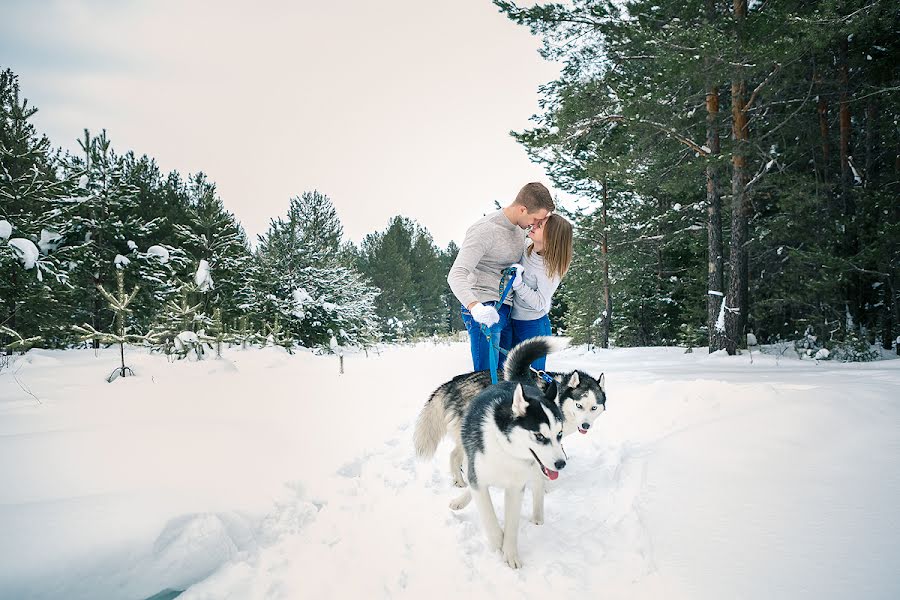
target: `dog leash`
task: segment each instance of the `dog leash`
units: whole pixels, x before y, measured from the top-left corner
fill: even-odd
[[[499,351],[507,352],[499,346],[500,331],[495,326],[489,327],[481,323],[480,329],[488,341],[490,366],[492,384],[498,383],[497,372],[497,367],[499,360]],[[516,268],[508,267],[501,272],[501,278],[498,289],[503,286],[503,277],[508,276],[509,278],[501,294],[497,306],[502,306],[512,287],[516,274]]]
[[[489,348],[490,369],[491,373],[492,384],[498,383],[497,371],[497,367],[499,360],[499,351],[508,356],[508,351],[499,346],[499,331],[493,336],[493,329],[482,324],[480,327],[488,342]],[[508,267],[502,271],[501,280],[498,289],[503,286],[503,277],[509,277],[504,289],[500,295],[500,299],[497,305],[502,306],[512,287],[517,271],[512,267]],[[529,369],[546,383],[553,383],[553,378],[544,371],[536,369],[529,364]]]

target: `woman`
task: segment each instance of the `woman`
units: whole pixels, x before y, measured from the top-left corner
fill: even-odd
[[[548,314],[551,307],[552,297],[569,267],[572,259],[572,226],[565,218],[552,213],[548,218],[532,227],[526,241],[526,247],[513,284],[514,296],[511,314],[512,346],[535,336],[552,335]],[[546,362],[545,356],[531,364],[535,369],[544,370]]]

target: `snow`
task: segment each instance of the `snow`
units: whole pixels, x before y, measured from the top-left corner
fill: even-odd
[[[46,254],[56,249],[63,240],[63,236],[56,232],[43,229],[42,228],[38,245],[41,253]]]
[[[39,259],[39,253],[38,249],[32,241],[24,238],[13,238],[8,240],[8,245],[13,249],[18,259],[22,262],[25,269],[28,270],[33,268]]]
[[[86,189],[88,185],[89,181],[89,179],[87,175],[83,175],[79,178],[78,183],[78,187],[81,189]]]
[[[852,365],[798,360],[755,352],[735,357],[671,348],[586,351],[583,346],[549,357],[550,369],[582,368],[607,377],[608,408],[589,433],[564,439],[570,462],[546,499],[546,523],[537,527],[523,517],[518,541],[524,568],[513,572],[486,545],[475,505],[454,513],[446,505],[457,494],[445,471],[451,445],[445,442],[432,462],[414,459],[411,433],[418,413],[432,389],[469,366],[468,344],[422,344],[346,355],[344,376],[338,376],[338,358],[301,351],[291,357],[279,348],[225,350],[223,359],[169,362],[161,355],[127,347],[126,361],[138,375],[107,384],[103,379],[118,362],[118,350],[31,351],[0,372],[0,479],[15,484],[0,486],[0,598],[147,598],[165,589],[184,590],[179,600],[279,598],[496,598],[500,597],[707,598],[891,598],[900,594],[900,523],[896,511],[900,483],[900,360]]]
[[[747,334],[747,346],[757,346],[757,339],[755,335],[752,332]]]
[[[132,240],[128,240],[127,243],[129,250],[137,250],[138,248],[137,243]]]
[[[125,268],[129,263],[130,265],[130,260],[126,257],[118,253],[114,259],[114,263],[116,268],[120,269]]]
[[[161,263],[167,263],[170,256],[169,251],[165,247],[157,245],[153,245],[147,248],[147,254],[158,257]]]
[[[195,282],[201,292],[212,290],[214,288],[213,281],[210,271],[209,262],[202,258],[199,262],[198,268],[195,274]]]
[[[726,302],[724,295],[720,305],[720,309],[718,314],[717,319],[714,325],[715,330],[720,333],[724,333],[726,330],[725,318]]]
[[[197,333],[190,331],[183,331],[175,336],[174,343],[175,349],[179,352],[184,352],[186,348],[189,349],[195,347],[201,343]]]
[[[0,220],[0,240],[7,240],[11,236],[12,230],[12,226],[10,222],[4,219],[5,220]]]

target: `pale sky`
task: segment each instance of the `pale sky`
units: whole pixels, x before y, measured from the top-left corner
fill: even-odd
[[[214,181],[227,209],[236,214],[252,239],[265,230],[270,218],[286,213],[289,198],[314,188],[328,195],[335,204],[348,238],[358,243],[365,234],[385,228],[390,217],[400,213],[425,225],[442,248],[452,239],[460,242],[467,226],[492,208],[494,199],[506,205],[525,182],[542,181],[557,195],[542,170],[507,133],[529,127],[528,118],[538,111],[538,86],[557,77],[559,68],[538,56],[538,40],[500,14],[489,0],[212,1],[0,0],[0,65],[17,73],[24,96],[40,109],[33,122],[56,145],[75,151],[83,129],[106,130],[116,150],[154,156],[163,171],[204,172]]]

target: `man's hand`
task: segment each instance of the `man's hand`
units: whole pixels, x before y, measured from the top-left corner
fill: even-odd
[[[525,272],[525,268],[520,264],[517,263],[510,266],[515,269],[515,276],[513,280],[512,287],[513,291],[519,288],[523,285],[523,276]]]
[[[480,324],[490,327],[498,323],[500,319],[498,312],[494,307],[478,303],[473,305],[470,309],[470,313],[473,319]]]

